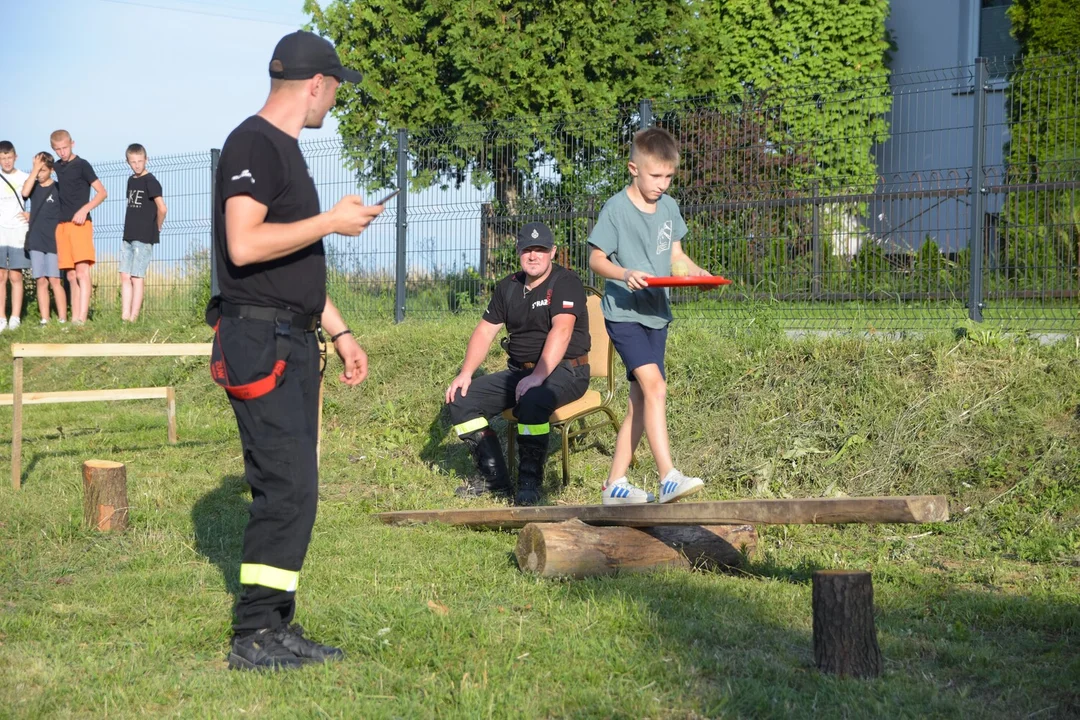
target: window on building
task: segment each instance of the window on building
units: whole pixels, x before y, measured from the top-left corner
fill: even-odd
[[[1009,59],[1020,54],[1020,48],[1016,39],[1010,34],[1011,24],[1007,12],[1014,0],[981,0],[979,23],[979,39],[978,56],[996,60]],[[1006,74],[1008,63],[1000,62],[991,62],[988,67],[992,78],[1002,77]]]

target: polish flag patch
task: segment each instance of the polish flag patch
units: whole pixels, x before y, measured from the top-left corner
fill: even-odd
[[[562,300],[562,308],[565,309],[570,309],[574,307],[574,302],[572,301],[568,301],[564,300],[563,302]]]

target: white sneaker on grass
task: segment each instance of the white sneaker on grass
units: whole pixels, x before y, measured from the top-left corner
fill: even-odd
[[[602,505],[638,504],[654,502],[654,495],[632,485],[623,477],[606,485],[602,492]]]
[[[17,316],[12,316],[8,321],[7,325],[8,329],[13,330],[18,328],[21,324],[21,319]]]
[[[695,493],[703,487],[703,482],[700,478],[688,477],[673,467],[660,483],[660,492],[659,504],[668,503],[686,497]]]
[[[6,318],[0,318],[0,332],[2,332],[7,329],[8,324]]]

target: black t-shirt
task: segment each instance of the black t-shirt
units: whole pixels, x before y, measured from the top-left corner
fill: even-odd
[[[236,267],[229,259],[226,240],[224,210],[226,200],[237,195],[248,195],[267,208],[266,223],[292,223],[318,215],[321,211],[318,195],[297,140],[258,116],[252,116],[240,124],[229,136],[222,149],[216,175],[214,250],[221,298],[232,303],[284,308],[300,314],[320,314],[324,308],[326,299],[326,266],[323,240],[318,241],[292,254],[275,260]]]
[[[57,161],[54,166],[59,187],[60,207],[60,222],[70,222],[78,210],[90,201],[91,184],[99,179],[89,162],[77,156],[67,162]],[[88,213],[87,220],[91,220]]]
[[[45,253],[57,253],[56,240],[56,227],[60,220],[60,196],[58,184],[54,182],[46,187],[35,182],[29,198],[31,215],[25,248],[29,251],[37,251]]]
[[[591,348],[585,290],[580,278],[574,273],[553,263],[551,272],[544,282],[526,292],[525,273],[519,272],[504,278],[496,287],[483,319],[492,324],[504,324],[509,334],[508,354],[514,362],[538,362],[552,325],[552,318],[558,314],[573,314],[576,318],[573,332],[563,359],[572,359],[587,354]]]
[[[162,196],[162,188],[158,180],[149,172],[141,176],[130,175],[127,185],[127,203],[123,239],[156,245],[159,241],[159,232],[156,219],[157,215],[157,207],[154,199]]]

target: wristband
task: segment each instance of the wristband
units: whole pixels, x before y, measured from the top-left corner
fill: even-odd
[[[330,341],[331,343],[335,343],[339,338],[345,335],[351,335],[352,333],[351,329],[346,328],[346,329],[338,333],[331,336]]]

